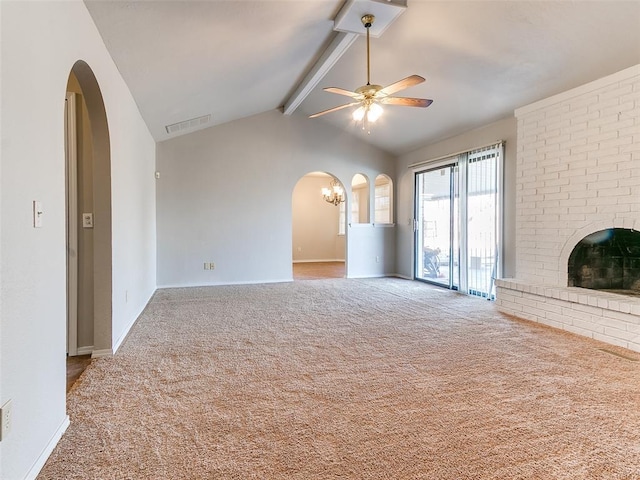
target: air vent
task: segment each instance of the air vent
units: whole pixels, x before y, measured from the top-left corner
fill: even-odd
[[[211,116],[210,114],[207,115],[180,122],[174,124],[168,125],[165,128],[168,134],[172,134],[200,127],[210,122]]]

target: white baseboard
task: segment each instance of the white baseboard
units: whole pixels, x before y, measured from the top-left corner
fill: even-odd
[[[92,353],[92,358],[96,358],[113,356],[114,353],[112,349],[101,349],[97,350],[93,350]]]
[[[387,275],[390,277],[394,277],[409,280],[414,280],[414,277],[395,273],[396,274],[391,274]]]
[[[78,347],[77,350],[77,355],[85,355],[92,354],[94,349],[95,348],[91,345],[92,346],[88,346]]]
[[[220,282],[204,284],[200,283],[177,284],[167,284],[158,286],[158,290],[164,289],[177,288],[209,287],[220,286],[245,285],[257,285],[262,284],[281,283],[285,283],[293,281],[292,277],[287,279],[268,280],[252,281],[228,282]]]
[[[70,420],[67,414],[64,419],[50,440],[47,445],[31,468],[25,477],[25,480],[35,480],[43,467],[64,433],[70,424]]]
[[[332,259],[328,259],[324,258],[326,259],[313,259],[295,260],[291,263],[297,264],[295,263],[322,263],[335,262],[346,263],[345,259],[336,258]]]
[[[128,325],[124,328],[123,332],[117,340],[113,343],[111,351],[111,355],[114,355],[118,350],[130,332],[133,326],[137,321],[146,308],[157,289],[157,286],[152,292],[148,294],[147,299],[143,307],[139,311],[130,321]]]

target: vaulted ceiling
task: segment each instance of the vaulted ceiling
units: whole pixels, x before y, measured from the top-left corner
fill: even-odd
[[[352,90],[366,83],[366,39],[360,36],[292,114],[302,121],[331,123],[392,154],[399,154],[508,116],[516,108],[640,63],[640,1],[443,1],[409,0],[407,8],[379,38],[371,38],[371,82],[384,86],[414,73],[425,77],[427,81],[397,94],[401,96],[431,98],[435,102],[427,109],[389,106],[369,135],[352,122],[349,108],[311,120],[307,115],[344,103],[350,99],[322,91],[322,87],[333,86]],[[172,138],[164,126],[210,114],[208,127],[282,107],[334,38],[333,20],[346,2],[339,0],[84,1],[156,141]]]

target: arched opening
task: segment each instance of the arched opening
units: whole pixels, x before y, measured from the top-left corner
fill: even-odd
[[[324,195],[328,189],[333,192],[332,182],[335,182],[336,190],[341,191],[344,199],[345,192],[343,184],[333,176],[324,172],[312,172],[301,177],[294,187],[292,195],[292,244],[293,278],[297,280],[329,278],[341,278],[345,276],[346,242],[345,230],[346,226],[345,209],[346,201],[341,201],[337,196],[334,202],[330,202]]]
[[[66,180],[67,212],[67,348],[69,357],[80,355],[102,356],[112,354],[112,265],[110,141],[106,113],[101,92],[93,71],[84,61],[78,61],[73,66],[68,79],[65,112]]]

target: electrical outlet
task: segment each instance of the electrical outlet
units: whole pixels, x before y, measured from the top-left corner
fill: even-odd
[[[204,270],[209,270],[210,268],[210,264],[207,262],[205,262],[204,265]]]
[[[5,439],[11,431],[12,423],[12,404],[10,399],[0,408],[0,441]]]
[[[215,268],[215,264],[214,262],[210,262],[209,264],[209,268],[210,270],[214,270]]]

